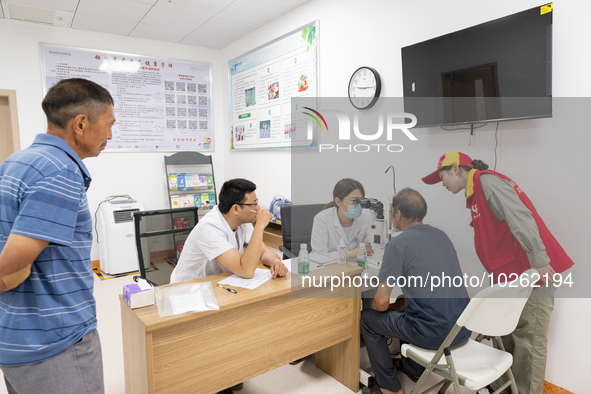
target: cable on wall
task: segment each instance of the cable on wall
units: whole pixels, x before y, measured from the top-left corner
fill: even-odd
[[[391,168],[393,172],[393,176],[392,183],[394,194],[395,195],[397,194],[395,184],[395,169],[393,165],[390,165],[385,172],[386,174],[390,169]]]
[[[495,132],[495,139],[494,158],[494,166],[493,171],[496,171],[497,161],[497,154],[498,140],[497,135],[499,126],[499,122],[497,122],[497,124]]]
[[[471,127],[461,127],[449,129],[442,126],[440,126],[440,128],[446,131],[465,130],[471,130],[480,128],[485,126],[489,123],[488,122],[480,125],[481,126],[474,127],[474,124],[471,124]]]

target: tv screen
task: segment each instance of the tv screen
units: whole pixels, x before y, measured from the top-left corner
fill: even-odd
[[[552,117],[552,4],[541,6],[402,48],[403,91],[405,112],[414,114],[417,118],[417,127],[464,124],[545,117]]]

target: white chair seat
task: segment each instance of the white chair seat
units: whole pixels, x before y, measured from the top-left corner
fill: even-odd
[[[465,344],[451,349],[451,353],[458,378],[463,385],[470,389],[477,390],[496,380],[511,367],[513,359],[511,354],[472,340],[470,340]],[[429,350],[408,344],[404,344],[401,349],[401,354],[406,357],[410,357],[409,353],[413,352],[413,359],[420,358],[423,362],[427,364],[431,361],[437,350]],[[442,356],[437,365],[446,365],[446,361],[445,356]]]

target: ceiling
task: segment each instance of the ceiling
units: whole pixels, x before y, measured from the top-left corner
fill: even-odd
[[[9,19],[74,29],[99,32],[212,48],[222,48],[260,27],[289,12],[309,0],[0,0],[0,19]]]

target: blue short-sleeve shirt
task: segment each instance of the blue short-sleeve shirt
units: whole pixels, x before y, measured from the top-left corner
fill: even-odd
[[[13,366],[31,364],[49,359],[63,352],[85,335],[96,328],[96,305],[93,293],[94,280],[90,259],[92,240],[92,222],[86,196],[86,191],[91,181],[88,171],[75,151],[61,138],[47,134],[38,134],[30,147],[13,154],[0,165],[0,253],[11,233],[49,241],[48,245],[39,255],[32,265],[30,276],[16,288],[0,295],[0,366]]]
[[[380,282],[396,284],[400,286],[405,297],[405,309],[399,323],[404,325],[403,330],[412,334],[416,345],[429,349],[437,349],[446,337],[470,300],[463,281],[457,286],[451,285],[451,280],[444,285],[431,288],[430,277],[462,278],[463,276],[454,246],[445,233],[437,228],[425,225],[410,227],[388,242],[379,275]],[[451,345],[460,343],[468,339],[471,333],[463,327]]]

